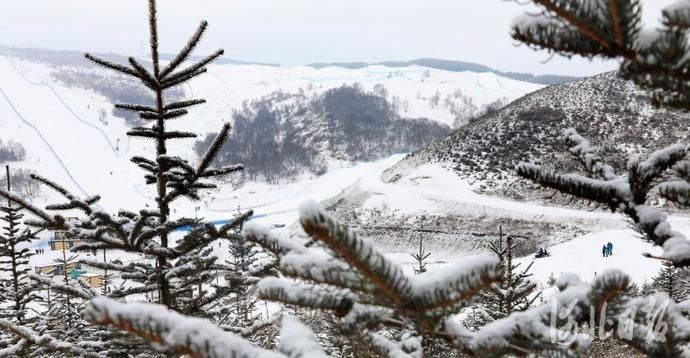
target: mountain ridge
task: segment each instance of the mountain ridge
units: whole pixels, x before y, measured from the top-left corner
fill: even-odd
[[[490,72],[504,77],[538,84],[551,85],[577,80],[582,77],[547,74],[537,75],[530,73],[525,73],[509,71],[502,71],[480,64],[470,62],[430,58],[422,58],[408,61],[384,61],[371,63],[365,62],[319,62],[306,65],[317,69],[332,66],[352,69],[356,69],[374,65],[381,65],[394,68],[397,67],[405,67],[413,65],[421,66],[454,72],[462,72],[466,71],[473,72]]]

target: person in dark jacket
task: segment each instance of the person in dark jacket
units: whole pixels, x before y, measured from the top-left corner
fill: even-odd
[[[602,247],[602,256],[605,257],[607,256],[607,247],[608,246],[604,245]]]
[[[612,252],[613,246],[611,242],[609,242],[607,243],[607,247],[608,255],[611,256],[612,254]]]

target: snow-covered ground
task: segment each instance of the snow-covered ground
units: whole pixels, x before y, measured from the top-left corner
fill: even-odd
[[[395,183],[384,183],[381,179],[382,172],[404,156],[394,155],[383,160],[342,166],[318,177],[306,175],[282,184],[247,183],[241,188],[223,188],[201,203],[182,203],[174,208],[176,215],[198,216],[210,220],[230,219],[238,210],[254,209],[257,221],[270,225],[286,226],[280,230],[286,234],[296,219],[298,206],[306,200],[324,201],[355,185],[371,194],[362,204],[363,209],[385,208],[401,214],[427,213],[445,215],[464,215],[506,217],[517,219],[566,223],[575,220],[592,223],[591,233],[551,247],[552,257],[535,261],[533,269],[536,279],[544,283],[551,273],[574,272],[587,279],[609,268],[620,268],[630,273],[640,283],[655,274],[661,263],[641,257],[644,252],[658,253],[655,248],[636,237],[635,233],[627,228],[621,216],[609,213],[558,208],[479,195],[453,173],[436,165],[423,165]],[[125,122],[110,115],[111,104],[103,97],[87,90],[66,87],[49,78],[50,67],[0,56],[0,135],[22,143],[28,150],[28,158],[17,166],[30,168],[55,180],[80,195],[101,194],[103,206],[108,209],[145,207],[152,196],[152,188],[142,185],[141,171],[129,162],[129,156],[147,151],[146,143],[127,139]],[[390,95],[407,102],[405,117],[425,116],[446,123],[452,123],[452,115],[442,106],[432,108],[427,100],[438,91],[443,98],[459,89],[477,104],[487,103],[501,97],[515,98],[542,86],[502,78],[490,73],[451,72],[415,67],[393,69],[377,66],[353,70],[331,67],[317,70],[309,67],[282,68],[251,65],[221,65],[210,67],[209,74],[192,83],[186,94],[206,98],[210,104],[195,109],[189,121],[181,121],[178,128],[207,132],[216,131],[243,102],[278,90],[289,91],[317,91],[357,82],[369,90],[379,83],[385,86]],[[461,259],[463,252],[432,252],[431,261],[444,262]],[[411,269],[411,248],[387,254]],[[672,218],[673,227],[690,235],[690,220],[684,217]],[[614,256],[601,258],[601,245],[609,241],[614,244]],[[105,121],[99,121],[97,114],[102,108],[108,114]],[[36,263],[48,260],[48,256],[36,255]],[[50,199],[44,196],[36,204],[43,205]],[[221,245],[216,251],[222,256],[226,248]]]
[[[629,228],[623,216],[604,211],[590,211],[540,205],[487,196],[475,193],[467,183],[450,171],[434,164],[428,164],[420,167],[394,184],[383,182],[379,176],[363,176],[357,184],[358,190],[373,193],[362,203],[362,208],[375,209],[385,208],[390,211],[401,214],[462,215],[479,218],[488,217],[523,219],[538,222],[567,222],[576,220],[589,225],[591,233],[548,247],[551,257],[535,259],[531,256],[518,259],[524,267],[534,260],[532,271],[535,280],[544,285],[552,273],[556,278],[567,272],[578,274],[583,280],[589,280],[609,269],[619,269],[630,274],[633,280],[640,284],[656,275],[661,266],[661,261],[644,257],[643,253],[661,254],[661,249],[641,239],[639,234]],[[432,267],[448,262],[463,260],[463,253],[450,250],[438,251],[431,250],[430,262]],[[402,252],[388,252],[387,256],[404,265],[411,273],[414,260],[410,254],[416,252],[417,247],[410,247]],[[674,229],[690,236],[690,218],[683,216],[671,216],[670,221]],[[614,247],[612,257],[602,257],[602,246],[610,241]]]

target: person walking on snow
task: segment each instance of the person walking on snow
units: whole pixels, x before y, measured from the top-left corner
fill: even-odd
[[[605,257],[606,257],[607,251],[607,247],[608,246],[604,245],[602,247],[602,256]]]
[[[608,242],[607,245],[608,255],[611,256],[612,254],[612,252],[613,246],[611,242]]]

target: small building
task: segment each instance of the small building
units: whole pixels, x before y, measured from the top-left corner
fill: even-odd
[[[55,250],[59,251],[66,250],[70,250],[74,246],[85,241],[81,240],[76,240],[72,239],[67,236],[65,231],[56,231],[51,239],[50,238],[49,245],[51,250]],[[65,221],[69,222],[77,219],[73,217],[67,217]]]
[[[102,286],[103,284],[103,276],[99,274],[93,273],[86,273],[79,275],[78,279],[83,281],[87,283],[92,287],[94,288],[98,288]]]
[[[63,265],[59,263],[54,262],[50,262],[42,265],[35,265],[34,268],[36,274],[57,275],[62,274],[64,271]],[[73,270],[82,268],[79,262],[69,262],[66,268],[68,273],[71,273]]]
[[[68,238],[65,232],[57,231],[51,239],[50,238],[49,244],[50,248],[54,251],[71,250],[75,245],[86,242],[85,240],[75,239]]]
[[[46,251],[45,253],[31,256],[30,259],[30,263],[33,267],[36,274],[42,274],[50,276],[58,275],[62,275],[66,269],[68,275],[74,270],[81,269],[81,263],[78,261],[85,255],[80,253],[76,254],[65,255],[62,251]],[[65,268],[63,267],[62,260],[66,258],[70,259]]]

